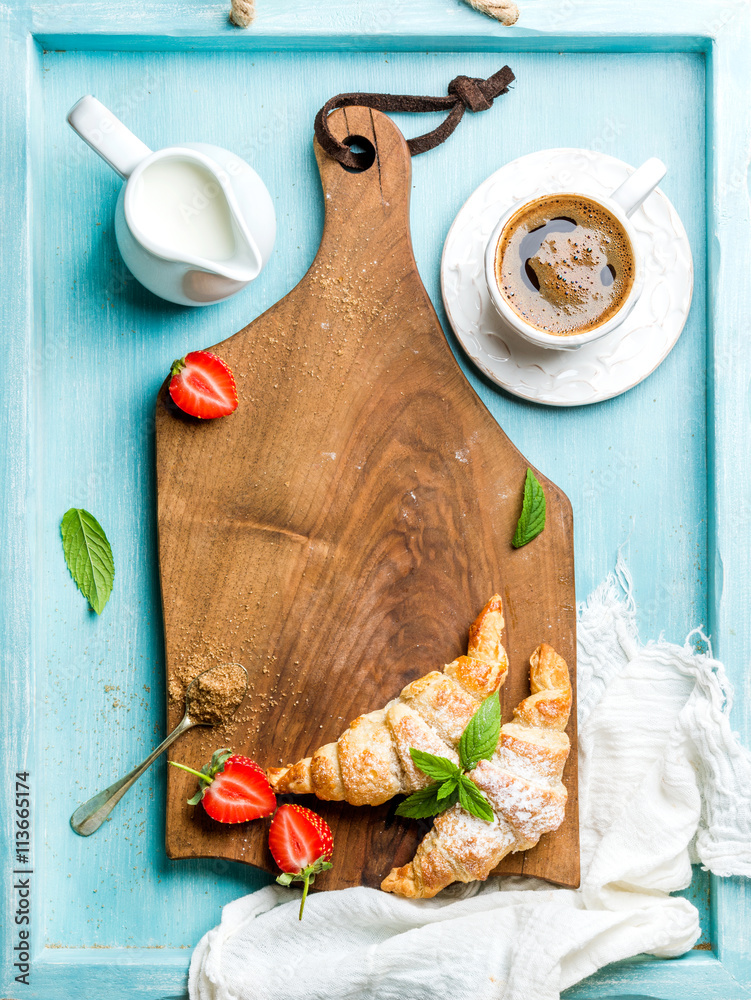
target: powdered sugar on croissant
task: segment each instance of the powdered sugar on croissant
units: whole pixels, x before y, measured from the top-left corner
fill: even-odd
[[[508,853],[525,850],[535,845],[543,834],[557,829],[563,821],[567,795],[561,780],[570,745],[565,731],[571,707],[572,692],[567,664],[548,644],[541,644],[530,659],[530,696],[515,709],[513,721],[502,726],[497,750],[490,759],[481,761],[469,776],[485,794],[494,812],[493,822],[484,821],[467,812],[458,804],[436,817],[433,828],[422,841],[412,862],[391,872],[382,883],[381,889],[408,897],[430,898],[454,881],[466,882],[485,879]]]
[[[381,709],[358,717],[337,741],[321,747],[310,757],[283,768],[270,768],[266,773],[276,793],[316,794],[321,799],[346,801],[355,805],[379,805],[396,795],[410,793],[428,784],[430,779],[414,766],[409,753],[411,747],[459,761],[456,748],[465,727],[484,699],[499,689],[507,676],[508,662],[502,642],[504,623],[501,598],[494,594],[470,628],[467,655],[408,684],[398,696]]]

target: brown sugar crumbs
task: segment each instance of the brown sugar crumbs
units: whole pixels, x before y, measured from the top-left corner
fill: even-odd
[[[219,725],[232,717],[245,697],[248,681],[247,673],[239,663],[225,662],[212,667],[196,677],[187,693],[187,710],[190,717],[197,722],[210,725]]]

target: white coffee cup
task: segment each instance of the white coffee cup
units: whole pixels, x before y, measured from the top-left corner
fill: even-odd
[[[651,157],[609,196],[596,196],[588,192],[551,190],[537,193],[534,197],[514,203],[498,222],[491,235],[485,251],[485,276],[491,300],[504,323],[530,342],[544,348],[559,350],[573,350],[603,337],[621,324],[633,309],[642,291],[644,283],[644,261],[634,228],[629,219],[664,177],[667,168],[661,160]],[[508,224],[519,212],[547,195],[566,196],[581,196],[598,205],[617,219],[623,227],[630,242],[634,264],[634,281],[628,294],[616,312],[605,321],[582,333],[567,335],[549,333],[527,322],[511,307],[501,291],[498,283],[496,263],[498,248]]]

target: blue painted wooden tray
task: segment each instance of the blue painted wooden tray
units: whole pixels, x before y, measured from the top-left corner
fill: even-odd
[[[284,5],[258,0],[259,19],[248,33],[227,26],[224,2],[37,3],[11,3],[0,10],[0,234],[0,277],[4,294],[0,432],[3,460],[2,629],[5,788],[19,771],[30,770],[31,800],[30,987],[15,981],[13,950],[23,925],[5,921],[2,997],[183,998],[190,950],[229,900],[266,883],[264,875],[224,862],[168,862],[163,851],[164,762],[153,768],[95,837],[81,841],[67,825],[73,807],[136,762],[161,734],[165,710],[154,518],[152,403],[172,359],[240,327],[283,295],[305,272],[318,244],[322,218],[311,142],[313,114],[328,96],[351,89],[439,94],[457,73],[485,76],[508,61],[518,77],[514,92],[485,115],[467,116],[451,141],[414,161],[412,228],[418,266],[441,318],[438,267],[445,232],[467,195],[501,163],[539,148],[567,145],[600,149],[634,163],[656,154],[670,167],[663,186],[684,220],[694,252],[696,288],[689,322],[674,351],[649,379],[619,399],[568,413],[511,400],[468,369],[473,384],[513,441],[570,496],[575,510],[578,591],[581,598],[609,572],[622,543],[636,580],[642,634],[681,640],[694,625],[705,624],[736,685],[735,725],[749,741],[746,671],[751,646],[745,625],[751,595],[751,450],[748,397],[751,248],[747,170],[751,146],[751,12],[744,2],[697,0],[523,0],[520,24],[507,30],[457,1],[291,0]],[[111,226],[118,181],[65,125],[65,111],[85,92],[94,92],[152,147],[193,138],[234,148],[257,168],[275,196],[280,233],[272,262],[249,291],[222,306],[191,311],[161,303],[138,286],[119,259]],[[568,992],[571,998],[642,996],[728,1000],[751,996],[751,904],[744,882],[710,878],[698,870],[689,894],[702,911],[702,948],[671,962],[642,958],[612,967]],[[117,569],[114,594],[100,619],[90,613],[64,567],[58,533],[59,517],[72,504],[93,510],[112,540]],[[15,816],[3,811],[5,912],[14,914]],[[424,131],[425,121],[399,116],[405,135]]]

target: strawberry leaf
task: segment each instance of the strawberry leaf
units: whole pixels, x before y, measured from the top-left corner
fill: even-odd
[[[233,752],[230,748],[221,748],[213,753],[211,761],[200,769],[209,779],[213,779],[216,775],[224,770],[224,766],[229,758],[232,756]]]
[[[484,700],[467,725],[461,737],[459,744],[459,754],[463,769],[467,771],[473,770],[480,760],[489,758],[495,752],[500,735],[501,723],[500,701],[496,692]]]
[[[64,515],[61,522],[61,531],[64,555],[69,571],[79,589],[97,614],[101,614],[111,594],[115,572],[112,551],[104,531],[98,521],[88,511],[78,508],[70,508]]]
[[[201,783],[197,792],[187,800],[188,804],[197,805],[203,798],[205,793],[216,775],[223,771],[225,763],[232,755],[233,751],[228,748],[223,748],[214,752],[210,762],[203,765],[200,771],[196,770],[176,761],[168,761],[171,765],[195,775]]]
[[[488,822],[492,822],[494,818],[493,810],[484,794],[469,777],[462,775],[459,782],[458,795],[460,805],[467,811],[479,818]]]
[[[546,501],[543,489],[530,468],[528,467],[525,482],[522,510],[520,515],[512,542],[513,547],[519,548],[527,544],[543,531],[545,525],[546,515]]]
[[[334,866],[331,862],[324,860],[324,855],[310,865],[296,873],[285,872],[276,877],[276,882],[284,886],[288,886],[297,881],[303,882],[303,893],[299,913],[299,918],[301,921],[303,915],[304,907],[308,892],[310,886],[314,883],[316,875],[328,870]]]
[[[460,770],[453,762],[446,758],[410,747],[410,755],[416,767],[432,778],[438,781],[446,781],[458,777]]]

